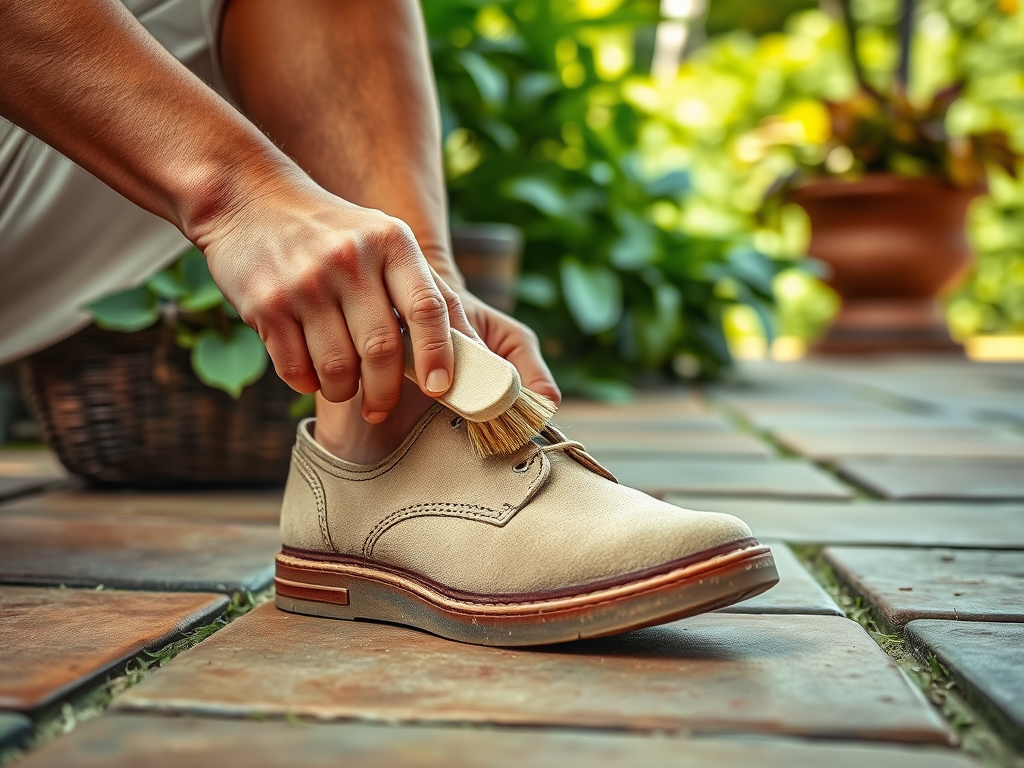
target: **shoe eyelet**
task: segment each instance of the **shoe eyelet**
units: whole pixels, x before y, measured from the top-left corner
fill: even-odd
[[[516,464],[512,467],[512,471],[516,473],[523,473],[527,470],[529,465],[529,461],[523,461]]]
[[[457,416],[452,418],[449,425],[453,428],[458,428],[462,424],[464,420],[462,417]]]

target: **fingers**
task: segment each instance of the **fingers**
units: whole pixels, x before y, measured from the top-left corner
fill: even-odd
[[[550,399],[558,406],[561,401],[561,393],[548,367],[543,358],[535,335],[528,329],[524,329],[523,339],[514,345],[506,357],[519,371],[522,384],[529,389]]]
[[[359,373],[362,384],[362,397],[361,410],[364,419],[373,424],[382,423],[397,405],[400,397],[404,378],[404,350],[401,331],[393,310],[388,301],[383,286],[378,280],[367,286],[361,301],[348,303],[350,308],[346,314],[354,346],[360,360]]]
[[[557,405],[561,403],[561,393],[542,355],[536,334],[528,327],[499,311],[476,300],[473,313],[474,321],[488,347],[497,354],[511,362],[519,372],[522,385],[550,399]]]
[[[330,402],[345,402],[358,394],[361,366],[361,361],[355,350],[346,321],[339,307],[328,310],[304,325],[305,342],[319,381],[321,395]]]
[[[436,284],[446,305],[448,313],[448,320],[451,327],[458,330],[470,338],[483,343],[477,331],[470,322],[460,297],[434,269],[430,266],[430,273]]]
[[[388,294],[405,325],[412,344],[417,383],[425,394],[434,398],[443,394],[450,388],[454,371],[454,354],[450,334],[448,305],[408,227],[403,224],[387,234],[392,241],[385,246],[392,255],[390,268],[384,270],[384,281]]]
[[[293,320],[280,320],[264,336],[264,341],[279,377],[298,393],[311,394],[321,388],[317,372],[308,352],[301,326]]]

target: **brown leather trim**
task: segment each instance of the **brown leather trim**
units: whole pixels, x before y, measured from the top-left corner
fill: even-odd
[[[305,584],[279,578],[275,578],[275,589],[276,593],[283,596],[334,604],[339,605],[349,605],[349,600],[348,590],[344,588]]]
[[[774,564],[768,547],[759,545],[730,552],[668,572],[600,590],[579,593],[566,597],[529,602],[501,601],[486,602],[457,600],[425,587],[421,583],[371,567],[350,564],[314,563],[281,553],[277,555],[276,561],[306,575],[308,583],[318,586],[326,579],[333,579],[335,587],[345,585],[358,593],[366,587],[374,591],[394,594],[406,593],[427,604],[435,612],[461,620],[535,621],[541,613],[548,618],[563,617],[581,611],[589,611],[614,604],[620,604],[683,586],[714,582],[733,573],[757,570],[755,563]]]
[[[338,555],[286,546],[282,546],[282,555],[327,563],[353,565],[370,568],[418,583],[433,591],[458,601],[486,603],[529,603],[569,597],[616,587],[681,569],[699,562],[759,545],[755,538],[749,537],[665,563],[614,577],[558,589],[510,595],[468,592],[451,588],[406,569],[353,555]],[[277,566],[279,575],[287,567],[279,562]]]

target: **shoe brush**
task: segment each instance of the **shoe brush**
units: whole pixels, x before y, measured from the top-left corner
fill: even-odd
[[[454,352],[454,373],[451,385],[447,392],[436,399],[465,420],[469,437],[474,450],[481,456],[513,453],[531,441],[544,427],[556,410],[555,404],[549,399],[522,386],[518,371],[511,363],[455,329],[450,329]],[[417,382],[413,362],[413,352],[409,335],[405,332],[406,377]]]

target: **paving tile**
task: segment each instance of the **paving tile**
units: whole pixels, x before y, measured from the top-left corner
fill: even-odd
[[[19,746],[31,731],[31,721],[23,715],[16,713],[0,712],[0,749],[7,749]]]
[[[810,428],[799,429],[791,428],[776,430],[773,435],[784,447],[816,460],[831,460],[847,457],[953,457],[959,459],[1024,459],[1024,440],[980,427],[954,427],[937,426],[925,428],[850,428],[842,429]]]
[[[911,500],[942,499],[954,500],[961,499],[1024,499],[1024,462],[1005,463],[985,462],[970,463],[937,460],[902,460],[878,461],[850,459],[837,462],[837,469],[842,477],[886,498]]]
[[[834,502],[780,501],[734,498],[713,498],[671,494],[666,500],[684,507],[725,512],[739,516],[747,522],[758,537],[801,543],[872,545],[900,545],[1024,549],[1024,503],[1006,503]]]
[[[268,715],[397,722],[459,722],[651,730],[686,730],[704,733],[736,731],[947,744],[946,725],[858,624],[840,617],[712,614],[613,637],[534,649],[503,649],[457,644],[411,629],[377,623],[336,621],[286,614],[265,603],[125,693],[114,704],[119,710],[237,716],[255,711]]]
[[[587,429],[607,431],[634,431],[641,430],[645,432],[698,433],[733,432],[734,428],[730,422],[722,416],[710,413],[681,416],[663,416],[619,410],[610,412],[604,411],[570,411],[565,413],[560,409],[554,419],[556,425],[574,435],[577,429]]]
[[[146,649],[164,645],[181,632],[218,616],[227,605],[227,599],[220,595],[196,593],[159,593],[48,589],[0,586],[0,709],[30,711],[45,705]]]
[[[18,449],[0,448],[0,476],[10,477],[29,476],[38,477],[65,478],[68,473],[53,453],[44,449]]]
[[[0,583],[114,587],[132,589],[168,589],[182,591],[229,591],[261,589],[272,581],[273,557],[279,549],[279,532],[275,527],[259,525],[192,524],[155,520],[106,518],[93,519],[0,514]]]
[[[49,477],[12,477],[0,476],[0,502],[17,498],[29,493],[42,491],[52,487],[59,482]]]
[[[180,768],[221,768],[230,755],[230,764],[258,768],[299,765],[309,768],[376,768],[383,766],[398,768],[521,768],[525,766],[589,766],[593,768],[702,768],[711,765],[721,768],[791,768],[795,766],[829,766],[833,768],[968,768],[975,763],[951,749],[753,739],[731,740],[702,738],[690,739],[606,733],[562,732],[534,729],[456,728],[357,724],[308,724],[113,715],[88,722],[19,763],[27,768],[62,768],[71,764],[85,768]]]
[[[667,390],[659,393],[643,394],[628,402],[622,403],[606,403],[577,399],[567,399],[560,404],[555,419],[557,424],[570,425],[581,420],[631,420],[636,419],[648,421],[667,420],[673,421],[699,419],[711,416],[703,395],[686,390],[678,391]]]
[[[620,456],[626,457],[679,458],[702,456],[723,458],[736,457],[747,459],[770,458],[774,453],[767,445],[751,435],[725,432],[697,432],[637,430],[612,430],[581,427],[567,433],[571,438],[582,442],[590,453],[600,460],[606,457]]]
[[[827,547],[823,555],[840,578],[880,611],[892,626],[901,627],[914,619],[937,619],[1024,622],[1024,551],[849,547]]]
[[[1024,752],[1024,624],[976,622],[955,622],[936,620],[916,620],[907,625],[904,636],[910,647],[925,661],[930,653],[935,655],[970,698],[990,713],[1004,735]]]
[[[264,522],[270,524],[278,524],[282,495],[280,491],[160,492],[106,491],[86,489],[59,491],[18,500],[0,508],[0,514],[11,512],[19,514],[45,515],[151,517],[196,521]]]
[[[799,561],[788,546],[781,542],[761,540],[770,544],[780,577],[779,583],[766,592],[753,598],[720,610],[725,613],[826,615],[845,616],[844,612],[825,591]]]
[[[623,484],[657,495],[672,493],[685,493],[697,495],[741,495],[798,498],[823,498],[841,499],[853,496],[849,490],[824,472],[805,462],[793,460],[719,461],[700,459],[655,460],[614,456],[604,462]]]
[[[837,429],[888,429],[902,427],[915,429],[938,428],[951,428],[975,425],[979,422],[965,415],[938,413],[925,416],[882,409],[836,409],[832,410],[807,410],[788,412],[755,413],[747,417],[748,421],[760,430],[771,431],[779,429],[828,428]]]

